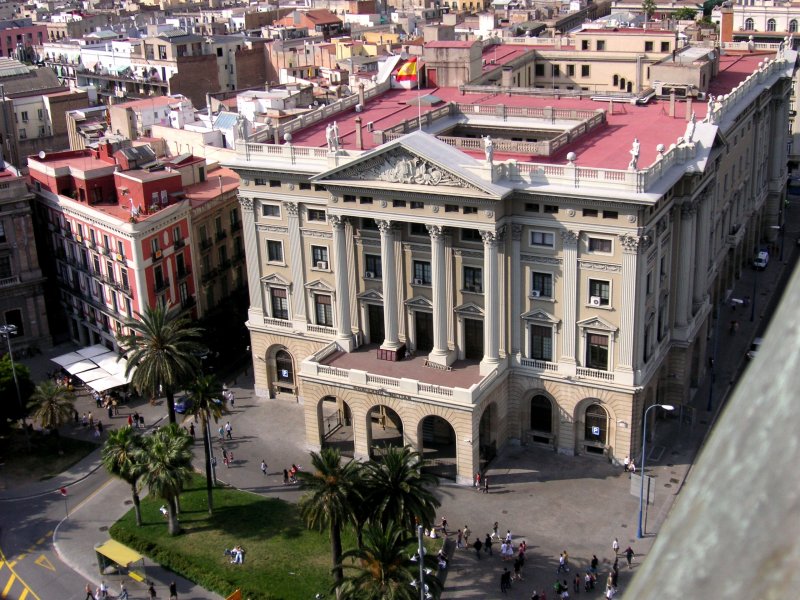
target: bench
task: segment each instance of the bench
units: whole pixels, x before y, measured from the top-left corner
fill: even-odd
[[[134,570],[130,570],[128,573],[129,577],[134,580],[141,583],[146,581],[144,575]]]

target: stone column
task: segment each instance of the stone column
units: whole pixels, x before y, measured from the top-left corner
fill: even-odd
[[[301,331],[306,331],[308,322],[306,311],[305,282],[305,275],[298,209],[298,203],[283,203],[287,213],[289,246],[289,264],[292,280],[292,288],[291,292],[292,302],[292,318],[294,329]]]
[[[637,300],[637,282],[639,278],[637,273],[639,250],[642,238],[634,235],[624,234],[619,236],[622,249],[622,293],[618,297],[625,300],[620,300],[621,309],[619,347],[617,369],[631,371],[633,367],[633,352],[637,331],[636,322]],[[644,315],[640,315],[640,319],[644,319]]]
[[[709,247],[711,237],[709,227],[712,197],[707,189],[701,196],[695,233],[696,249],[696,259],[694,273],[693,296],[693,313],[697,312],[702,304],[707,300]]]
[[[247,272],[250,304],[250,309],[258,311],[263,320],[262,285],[260,280],[261,272],[261,258],[255,219],[253,199],[249,197],[239,196],[239,200],[241,207],[244,242],[248,268]]]
[[[484,265],[483,269],[484,289],[484,356],[480,366],[480,372],[483,376],[495,369],[499,362],[499,350],[498,313],[500,309],[498,302],[497,260],[498,256],[497,235],[494,231],[481,231],[484,247]]]
[[[679,328],[684,328],[688,325],[691,314],[691,307],[693,272],[695,265],[694,236],[696,207],[687,201],[681,207],[681,224],[680,245],[682,250],[680,257],[679,271],[677,281],[681,283],[676,288],[677,295],[676,302],[676,323]]]
[[[337,215],[331,215],[327,218],[333,229],[333,250],[336,299],[336,315],[337,343],[347,352],[353,351],[354,345],[351,323],[349,285],[347,258],[347,241],[345,233],[345,223],[343,218]]]
[[[447,302],[445,268],[445,241],[442,227],[435,225],[426,225],[431,238],[431,261],[434,346],[429,355],[429,361],[438,364],[445,365],[449,364],[449,360],[447,328]]]
[[[566,230],[561,232],[563,248],[563,286],[562,291],[564,308],[563,313],[563,329],[561,362],[576,366],[576,333],[577,311],[577,269],[578,265],[577,256],[577,244],[579,236],[579,232],[571,230]]]
[[[397,350],[400,346],[398,335],[397,302],[397,285],[394,238],[395,234],[390,221],[376,221],[380,231],[381,243],[382,282],[385,337],[380,349]]]
[[[511,270],[509,279],[511,284],[510,315],[510,353],[518,360],[522,354],[520,336],[522,325],[520,318],[521,312],[521,284],[523,277],[521,266],[520,252],[521,240],[523,226],[518,224],[511,224],[511,237],[512,241],[511,254]]]

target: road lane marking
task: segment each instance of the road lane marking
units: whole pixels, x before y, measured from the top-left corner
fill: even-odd
[[[16,579],[16,575],[15,575],[12,570],[12,573],[8,580],[8,581],[5,587],[0,595],[0,597],[5,598],[7,597],[8,593],[13,585]]]
[[[19,597],[18,600],[25,600],[26,596],[27,597],[29,590],[27,587],[25,587],[22,593]]]
[[[70,515],[78,510],[106,487],[115,481],[115,478],[109,478],[105,483],[92,492],[92,493],[79,503],[71,508]],[[52,537],[53,532],[49,533]]]
[[[56,570],[54,566],[43,553],[40,557],[35,560],[35,564],[47,569],[55,572]]]
[[[5,588],[0,596],[0,598],[6,598],[9,591],[16,580],[23,586],[24,590],[19,600],[23,600],[29,593],[34,600],[41,600],[37,594],[16,574],[13,568],[17,563],[17,561],[8,562],[0,547],[0,570],[4,566],[8,568],[11,573],[11,576]]]

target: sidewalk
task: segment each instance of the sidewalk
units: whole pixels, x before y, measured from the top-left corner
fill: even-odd
[[[750,296],[757,276],[755,321],[749,321],[750,307],[721,307],[713,411],[708,413],[709,377],[694,392],[690,405],[694,410],[694,422],[673,418],[657,421],[652,442],[648,442],[647,473],[655,479],[655,503],[647,507],[645,539],[636,539],[638,515],[638,482],[606,462],[559,455],[547,450],[529,447],[508,447],[488,470],[492,493],[487,495],[443,481],[438,494],[443,504],[438,517],[446,515],[453,531],[468,524],[474,537],[491,533],[493,521],[498,521],[501,534],[510,528],[516,543],[525,538],[529,546],[522,583],[515,583],[507,597],[528,600],[533,589],[552,592],[560,551],[568,550],[572,571],[557,576],[570,582],[577,572],[584,572],[593,554],[601,560],[598,588],[604,587],[605,576],[614,560],[610,541],[618,537],[621,550],[631,544],[639,562],[645,558],[683,483],[691,476],[691,466],[731,387],[746,366],[745,354],[753,337],[762,332],[762,320],[772,313],[766,298],[779,282],[785,267],[775,256],[766,271],[757,273],[745,266],[733,292],[733,297]],[[306,466],[309,458],[305,446],[303,405],[255,398],[252,373],[225,382],[235,395],[235,403],[219,423],[231,422],[234,436],[224,446],[235,455],[230,467],[223,466],[219,439],[212,426],[218,480],[238,488],[294,502],[300,498],[299,487],[283,485],[282,471],[293,463]],[[58,526],[53,539],[61,559],[89,581],[100,583],[93,547],[109,538],[105,530],[130,508],[128,485],[112,480],[89,498]],[[477,558],[474,551],[456,551],[447,573],[445,598],[482,598],[498,596],[500,573],[512,564],[500,561],[497,543],[494,556]],[[81,480],[100,467],[98,450],[55,479],[0,491],[0,498],[17,498],[48,493]],[[180,598],[212,598],[216,596],[148,562],[147,573],[161,593],[173,578],[178,584]],[[125,426],[128,412],[140,411],[150,428],[167,417],[163,398],[156,407],[142,401],[125,408],[108,424],[104,411],[100,414],[105,426]],[[202,433],[196,428],[195,467],[203,471]],[[622,593],[637,567],[620,567],[619,587]],[[77,411],[97,410],[90,398],[82,396],[76,405]],[[791,242],[785,249],[785,263],[794,266],[797,250]],[[733,336],[724,325],[736,318],[741,326]],[[787,228],[787,239],[794,240],[794,219]],[[262,458],[270,465],[266,477],[259,468]],[[73,428],[71,435],[90,435],[79,426]],[[191,417],[182,419],[188,429]],[[134,595],[139,591],[129,586]]]

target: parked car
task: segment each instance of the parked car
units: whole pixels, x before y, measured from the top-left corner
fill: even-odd
[[[754,268],[758,270],[764,270],[767,266],[769,262],[769,253],[766,251],[759,251],[756,256],[753,262]]]
[[[174,400],[174,409],[176,413],[183,414],[191,410],[193,404],[192,399],[184,395],[180,396]]]
[[[750,350],[746,353],[747,359],[751,360],[755,358],[758,351],[763,342],[763,338],[758,337],[754,339],[751,344]]]

